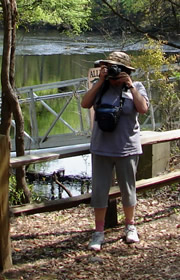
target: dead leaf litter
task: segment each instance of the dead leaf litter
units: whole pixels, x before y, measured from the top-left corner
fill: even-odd
[[[11,218],[11,236],[13,267],[0,276],[0,280],[34,280],[38,279],[45,280],[76,280],[80,279],[97,280],[160,280],[180,280],[180,185],[176,184],[159,189],[147,192],[142,194],[138,194],[138,202],[136,212],[136,224],[140,239],[139,243],[128,245],[125,241],[121,201],[119,198],[118,209],[119,216],[118,225],[114,228],[106,229],[105,234],[105,243],[100,252],[88,251],[88,243],[93,232],[94,224],[93,210],[88,205],[82,205],[78,207],[66,210]]]

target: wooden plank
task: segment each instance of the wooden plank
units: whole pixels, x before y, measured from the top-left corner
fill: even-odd
[[[0,271],[3,271],[10,268],[12,266],[11,249],[10,237],[9,226],[9,195],[8,197],[9,191],[9,167],[8,169],[9,163],[9,144],[8,139],[5,135],[0,135],[0,188]]]
[[[11,168],[15,168],[19,167],[23,165],[28,165],[33,163],[37,163],[49,161],[70,157],[82,155],[90,153],[89,149],[89,145],[80,147],[82,146],[75,147],[77,146],[72,147],[72,146],[64,150],[60,150],[59,152],[49,153],[40,153],[41,151],[40,149],[38,154],[38,152],[33,154],[26,155],[18,157],[12,157],[10,160],[10,166]]]
[[[171,183],[176,182],[180,182],[180,170],[178,170],[165,174],[151,178],[147,179],[144,179],[137,182],[137,190],[140,191],[144,189],[145,188],[156,187],[158,185],[162,185],[166,184],[170,182]]]
[[[57,200],[53,201],[48,201],[43,203],[37,204],[32,204],[15,207],[11,207],[11,209],[10,210],[13,215],[18,216],[22,214],[33,214],[38,213],[49,212],[67,209],[70,208],[75,207],[81,204],[86,204],[90,203],[91,195],[92,194],[83,194],[85,195],[81,195],[73,197],[62,199]]]
[[[142,131],[141,134],[141,144],[144,145],[156,144],[157,143],[166,142],[180,139],[180,129],[178,129],[174,130],[161,132],[149,131]]]
[[[42,153],[43,149],[39,149],[39,152],[33,153],[33,150],[29,151],[32,154],[23,156],[16,158],[12,157],[10,160],[10,166],[14,168],[16,168],[22,165],[26,165],[34,163],[44,162],[67,157],[85,154],[90,153],[89,149],[90,145],[90,143],[83,143],[82,145],[77,143],[77,145],[72,145],[74,144],[70,142],[68,146],[58,147],[56,148],[56,152],[48,153]],[[142,145],[148,145],[165,142],[176,140],[180,139],[180,129],[169,131],[164,132],[142,131],[141,134],[141,141]],[[67,140],[66,138],[66,142],[67,144]],[[86,139],[87,141],[87,136]]]
[[[137,192],[138,192],[158,187],[165,185],[169,184],[167,183],[179,182],[180,180],[180,170],[175,172],[148,179],[144,179],[137,182]],[[114,207],[110,207],[107,212],[108,215],[106,215],[105,224],[108,227],[113,227],[117,225],[117,208],[115,204]],[[116,198],[120,196],[121,194],[119,188],[115,187],[116,188],[112,188],[109,197],[110,204],[111,206],[111,201],[116,201]]]
[[[90,136],[84,135],[77,135],[73,133],[69,133],[67,134],[62,134],[50,136],[49,135],[46,141],[40,144],[40,149],[47,148],[45,149],[50,148],[61,146],[67,146],[67,150],[69,145],[74,145],[81,144],[90,143]],[[140,134],[141,144],[144,145],[150,145],[158,143],[166,142],[180,139],[180,128],[176,130],[167,131],[163,132],[147,131],[141,131]],[[32,148],[32,143],[31,146]]]
[[[60,158],[60,154],[50,153],[46,153],[42,154],[32,154],[18,157],[10,159],[10,167],[15,168],[19,167],[23,165],[28,165],[34,163],[38,163],[48,161],[55,160]]]
[[[27,215],[38,213],[56,211],[70,208],[75,207],[81,204],[88,204],[90,203],[91,195],[90,193],[82,195],[81,195],[64,199],[54,200],[56,201],[50,201],[38,204],[32,204],[21,206],[15,207],[11,207],[11,213],[16,216],[18,216],[22,214],[29,214]],[[178,170],[173,172],[152,178],[143,180],[137,181],[137,192],[139,192],[149,188],[153,188],[159,186],[165,185],[171,183],[180,181],[180,170]],[[119,188],[120,187],[112,187],[109,194],[109,198],[112,199],[119,197],[121,194]]]
[[[139,192],[153,188],[160,187],[170,183],[171,184],[176,182],[180,182],[180,170],[176,170],[176,171],[165,174],[151,178],[147,179],[143,179],[136,182],[136,188],[137,192]],[[109,197],[112,198],[112,199],[120,196],[120,192],[119,187],[112,187],[110,192]]]

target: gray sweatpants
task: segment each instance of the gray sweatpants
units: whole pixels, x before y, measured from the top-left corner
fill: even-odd
[[[122,202],[123,206],[127,207],[136,206],[136,185],[135,187],[136,179],[136,174],[139,156],[138,155],[134,155],[126,157],[114,157],[104,156],[93,154],[92,157],[92,191],[91,206],[95,208],[104,208],[108,206],[108,196],[110,188],[112,184],[112,179],[114,167],[115,169],[116,175],[120,189],[122,197]]]

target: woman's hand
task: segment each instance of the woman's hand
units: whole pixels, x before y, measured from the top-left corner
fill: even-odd
[[[104,81],[106,78],[108,74],[108,71],[107,66],[103,65],[102,65],[100,70],[99,79]]]
[[[96,95],[102,86],[107,76],[108,72],[108,70],[106,66],[104,65],[102,65],[100,70],[99,79],[92,87],[93,88],[89,89],[83,97],[82,99],[81,106],[84,108],[91,108],[93,106]]]
[[[130,76],[127,73],[123,72],[120,74],[121,78],[121,82],[125,83],[126,87],[130,90],[133,97],[133,100],[136,108],[139,113],[143,114],[147,112],[148,108],[148,106],[146,100],[138,91],[133,85],[133,83]]]
[[[146,113],[148,109],[148,106],[146,100],[138,91],[133,85],[133,83],[130,76],[125,72],[121,72],[116,78],[115,80],[111,79],[109,79],[111,84],[118,87],[119,85],[121,88],[125,85],[130,90],[133,97],[134,104],[138,112],[142,114]]]
[[[133,83],[130,76],[125,72],[122,72],[118,75],[120,83],[123,85],[125,84],[127,88],[129,88],[133,86]]]

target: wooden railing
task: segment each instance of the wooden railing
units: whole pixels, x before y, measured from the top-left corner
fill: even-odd
[[[11,207],[11,214],[15,216],[26,215],[30,215],[38,213],[50,212],[55,211],[67,209],[74,207],[76,207],[81,204],[89,204],[91,199],[91,193],[87,193],[85,194],[67,198],[50,201],[48,201],[38,204],[31,204]],[[180,182],[180,170],[178,170],[152,178],[140,180],[136,182],[136,186],[137,192],[141,192],[145,190],[151,189],[178,182]],[[121,193],[118,187],[111,187],[109,195],[109,200],[113,200],[121,196]],[[111,221],[113,216],[114,215],[111,215]],[[117,214],[116,212],[115,215]]]
[[[31,150],[24,156],[16,157],[15,155],[11,157],[10,161],[10,165],[12,168],[16,168],[23,165],[28,165],[33,163],[37,163],[41,162],[50,161],[62,158],[85,154],[90,153],[89,149],[90,147],[90,140],[88,143],[84,144],[73,145],[65,147],[66,146],[56,148],[53,152],[43,152],[43,149],[34,151],[35,150]],[[168,142],[180,139],[180,129],[175,130],[162,132],[144,131],[141,132],[141,142],[142,146],[145,146],[157,144]],[[161,157],[163,156],[162,154]]]
[[[180,182],[180,169],[175,170],[172,172],[167,172],[161,176],[157,176],[158,174],[153,173],[153,164],[158,164],[158,168],[161,163],[164,162],[164,155],[167,161],[168,160],[166,155],[168,152],[168,147],[171,141],[180,140],[180,129],[176,130],[163,132],[157,132],[147,131],[141,132],[141,141],[143,148],[147,146],[151,152],[152,147],[158,145],[158,149],[161,151],[160,156],[158,163],[153,163],[153,154],[148,152],[148,158],[144,155],[143,155],[145,159],[148,163],[151,162],[151,166],[148,166],[148,170],[151,169],[150,176],[147,175],[143,172],[144,177],[137,181],[137,191],[144,191],[145,189],[152,188],[169,184],[176,182]],[[39,204],[35,204],[27,205],[23,206],[13,207],[11,209],[12,214],[17,216],[23,214],[31,214],[50,211],[60,210],[77,206],[83,203],[87,204],[90,202],[91,194],[88,193],[83,195],[72,197],[64,199],[60,199],[55,201],[51,201]],[[15,168],[24,165],[28,165],[32,163],[43,162],[43,161],[52,160],[64,157],[89,153],[89,144],[80,146],[82,145],[72,147],[68,149],[62,149],[62,151],[58,153],[32,154],[21,157],[15,157],[10,159],[10,163],[11,167]],[[112,188],[109,194],[109,200],[115,199],[121,195],[119,188]],[[168,145],[162,147],[162,151],[160,145],[166,143]],[[111,214],[112,219],[112,215],[117,215],[116,210],[115,213]],[[111,223],[111,219],[106,223]],[[141,157],[140,160],[141,163]]]

